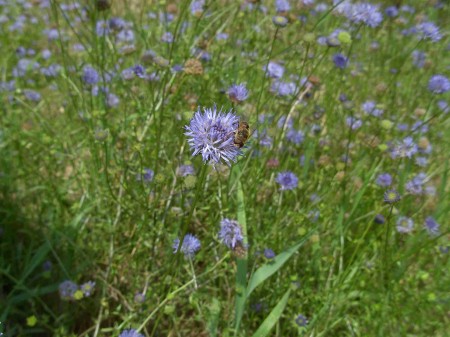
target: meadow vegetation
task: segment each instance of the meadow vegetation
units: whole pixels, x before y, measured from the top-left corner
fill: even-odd
[[[112,1],[0,0],[0,295],[0,332],[5,336],[211,336],[412,336],[449,336],[450,326],[450,200],[449,167],[450,139],[450,3],[443,0],[378,1],[373,3],[342,0],[282,0]]]

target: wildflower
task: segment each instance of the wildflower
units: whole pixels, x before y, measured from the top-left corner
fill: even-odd
[[[450,106],[446,101],[442,100],[441,100],[437,102],[437,104],[439,108],[442,112],[446,114],[450,112]]]
[[[189,175],[195,175],[195,171],[193,166],[191,165],[182,165],[177,168],[176,173],[178,176],[185,177]]]
[[[339,53],[338,53],[333,56],[333,61],[336,67],[340,69],[345,69],[347,66],[348,62],[348,58],[343,55]]]
[[[437,42],[442,39],[442,36],[439,30],[439,26],[438,28],[434,23],[430,22],[422,22],[415,27],[417,30],[419,39],[428,39],[432,41],[433,42]]]
[[[379,10],[378,6],[368,3],[358,3],[354,4],[344,3],[344,13],[348,19],[354,23],[362,23],[368,26],[373,28],[379,26],[383,19],[383,17]]]
[[[242,246],[244,238],[242,234],[242,230],[240,226],[237,221],[225,218],[221,221],[221,225],[220,230],[218,235],[220,240],[230,249],[234,249],[239,246]]]
[[[402,142],[394,146],[391,151],[391,156],[393,159],[398,158],[402,158],[406,157],[410,158],[415,154],[416,154],[418,150],[418,146],[416,145],[411,137],[406,137]]]
[[[140,78],[145,78],[145,75],[146,71],[144,67],[142,65],[138,64],[131,68],[136,76]]]
[[[305,137],[303,132],[300,130],[296,130],[292,128],[291,130],[290,128],[286,135],[286,139],[291,142],[297,145],[303,143]]]
[[[425,219],[425,223],[424,226],[426,230],[430,236],[436,236],[440,234],[440,227],[439,223],[436,222],[435,219],[430,216],[429,216]]]
[[[27,100],[35,102],[39,102],[41,99],[41,94],[33,90],[32,90],[27,89],[23,91],[24,95]]]
[[[106,105],[110,108],[117,107],[117,106],[120,102],[120,100],[116,95],[112,93],[108,93],[106,99]]]
[[[294,82],[285,82],[277,80],[276,80],[272,83],[270,91],[280,96],[288,96],[293,95],[297,92],[297,87]]]
[[[89,297],[92,293],[94,289],[95,285],[95,282],[91,281],[88,281],[80,286],[80,290],[81,290],[84,296],[85,297]]]
[[[366,101],[361,105],[361,109],[366,113],[376,117],[379,117],[383,114],[383,110],[376,108],[376,103],[373,101]]]
[[[347,126],[348,126],[353,130],[355,130],[361,127],[362,125],[362,121],[359,119],[352,116],[350,116],[346,118],[346,122]]]
[[[46,272],[47,272],[51,271],[52,267],[52,265],[51,261],[47,260],[42,264],[43,271],[44,270]]]
[[[203,0],[197,0],[192,2],[190,7],[191,13],[195,16],[199,16],[203,13],[204,9],[205,1]]]
[[[161,40],[163,42],[168,43],[172,43],[174,41],[174,37],[172,33],[170,32],[166,32],[162,35]]]
[[[139,304],[141,304],[145,302],[145,299],[146,297],[144,293],[136,293],[134,297],[134,301]]]
[[[72,281],[66,280],[59,285],[59,294],[61,298],[61,299],[66,300],[74,299],[74,295],[75,293],[78,289],[78,285]]]
[[[264,250],[264,254],[265,258],[269,259],[273,259],[276,255],[274,251],[273,250],[269,248],[265,248]]]
[[[386,187],[390,186],[392,182],[392,177],[391,175],[387,173],[383,173],[378,176],[376,182],[379,186]]]
[[[295,323],[300,327],[304,327],[308,324],[308,320],[303,314],[299,314],[295,320]]]
[[[421,194],[423,191],[423,186],[425,182],[426,178],[426,174],[424,173],[420,173],[417,175],[411,180],[406,183],[405,187],[408,192],[415,195]]]
[[[194,257],[196,252],[200,249],[201,245],[200,242],[194,235],[190,234],[186,234],[181,245],[180,250],[184,254],[186,258],[192,258]],[[180,239],[176,238],[173,243],[174,254],[175,252],[177,254],[180,243]]]
[[[278,27],[286,27],[286,26],[288,23],[288,19],[286,17],[277,15],[275,16],[273,16],[272,19],[273,24]]]
[[[281,185],[280,190],[291,190],[295,189],[298,185],[298,179],[294,173],[287,171],[283,172],[281,172],[277,174],[276,182]]]
[[[233,103],[240,103],[244,101],[248,98],[248,91],[245,85],[243,84],[234,84],[228,89],[227,93],[230,99]]]
[[[385,9],[385,14],[389,17],[394,18],[392,17],[397,17],[399,13],[398,8],[395,6],[390,6]]]
[[[83,74],[82,78],[85,84],[90,85],[94,85],[98,83],[99,79],[99,75],[97,71],[93,68],[89,66],[85,66],[83,70]]]
[[[381,214],[377,214],[374,219],[374,222],[378,224],[384,224],[385,222],[385,217]]]
[[[269,77],[276,78],[280,78],[283,76],[284,72],[284,67],[275,62],[270,61],[267,66],[263,68],[269,76]]]
[[[145,336],[139,333],[134,329],[127,329],[129,330],[125,330],[118,336],[121,337],[143,337]]]
[[[426,167],[428,164],[428,159],[425,157],[416,157],[415,161],[416,165],[417,165],[421,167]]]
[[[430,78],[428,85],[428,88],[432,93],[437,94],[441,94],[450,91],[450,82],[448,78],[442,75],[435,75]]]
[[[189,125],[185,126],[186,131],[185,135],[189,137],[188,141],[194,156],[201,153],[204,163],[208,162],[214,164],[224,162],[229,166],[233,160],[235,162],[241,153],[240,149],[234,145],[234,133],[239,124],[239,120],[232,110],[227,113],[219,112],[215,106],[212,108],[204,108],[203,114],[199,109],[191,120]]]
[[[142,174],[137,174],[136,179],[138,181],[142,181],[146,183],[149,183],[153,181],[154,175],[154,171],[148,168],[144,168],[144,173]]]
[[[412,232],[414,224],[413,220],[410,218],[404,216],[400,216],[397,221],[396,226],[397,231],[400,233],[408,233]]]
[[[426,58],[426,54],[423,52],[416,50],[414,50],[411,55],[412,55],[413,61],[412,60],[413,65],[417,67],[418,68],[423,68],[425,64]]]
[[[401,198],[399,193],[395,190],[389,190],[384,193],[384,201],[387,203],[392,204],[398,202],[400,199]]]
[[[290,4],[288,0],[275,0],[275,7],[277,12],[286,12],[290,10]]]

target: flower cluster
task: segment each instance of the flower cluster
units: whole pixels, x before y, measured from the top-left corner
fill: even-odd
[[[239,123],[239,119],[232,110],[226,113],[217,110],[216,105],[212,108],[204,108],[203,113],[199,109],[194,115],[189,125],[185,127],[188,138],[188,143],[192,151],[193,156],[201,154],[202,158],[205,163],[216,164],[223,162],[230,166],[232,162],[237,162],[237,157],[241,154],[241,150],[234,145],[234,135]]]

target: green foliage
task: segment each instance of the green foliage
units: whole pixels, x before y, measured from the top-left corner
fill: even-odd
[[[111,9],[99,10],[95,1],[79,1],[80,7],[54,1],[8,1],[0,6],[0,104],[0,332],[5,336],[115,336],[132,327],[145,336],[448,336],[449,316],[449,155],[450,134],[449,93],[434,94],[427,88],[432,75],[449,76],[449,4],[444,1],[408,1],[415,13],[403,8],[395,18],[383,14],[383,22],[375,28],[346,19],[329,0],[325,10],[293,0],[288,13],[276,12],[274,1],[219,1],[205,1],[204,10],[192,14],[190,1],[112,1]],[[205,164],[200,156],[193,157],[184,131],[197,109],[215,105],[249,123],[251,135],[236,163],[230,166]],[[240,246],[233,250],[223,245],[217,234],[223,218],[238,220],[245,238]],[[174,240],[190,233],[200,240],[201,248],[190,258],[181,253],[174,254]],[[438,41],[420,40],[414,29],[422,21],[435,22],[442,36]],[[285,95],[276,80],[264,73],[270,61],[284,66],[284,90],[296,89]],[[417,147],[417,153],[392,158],[391,151],[409,136]],[[250,94],[242,103],[228,97],[227,90],[233,84],[245,84]],[[289,170],[300,180],[290,189],[281,189],[278,174]],[[395,205],[383,202],[383,193],[394,188],[402,197]],[[422,172],[426,177],[417,194],[407,184]],[[70,279],[78,290],[65,298],[59,286]],[[401,216],[414,220],[409,234],[397,229]],[[88,84],[84,78],[88,65],[98,73],[98,84]],[[441,225],[435,236],[424,228],[428,216]],[[337,68],[332,58],[338,52],[349,59],[345,69]],[[275,14],[287,17],[287,27],[277,27],[271,22]],[[376,182],[381,173],[389,173],[393,180],[389,187]],[[372,100],[381,115],[365,111],[363,104]],[[197,74],[189,73],[184,66],[194,58]],[[142,64],[146,76],[140,78],[131,67]],[[82,292],[87,281],[96,282],[91,293]],[[361,120],[361,127],[349,128],[349,119]],[[392,1],[379,1],[382,14]],[[190,165],[194,172],[183,174],[183,165]],[[423,64],[416,60],[417,52],[424,52]],[[171,32],[173,43],[163,41]],[[307,323],[295,319],[302,313]]]

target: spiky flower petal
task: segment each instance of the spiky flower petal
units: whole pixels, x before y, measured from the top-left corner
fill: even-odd
[[[201,154],[202,158],[205,163],[216,164],[223,162],[230,166],[232,162],[236,162],[237,158],[241,153],[240,149],[234,145],[234,139],[235,131],[239,125],[239,119],[232,110],[226,113],[217,110],[216,105],[212,108],[204,108],[202,113],[199,109],[194,115],[189,124],[184,128],[188,131],[184,134],[189,137],[188,142],[192,151],[193,156]]]

